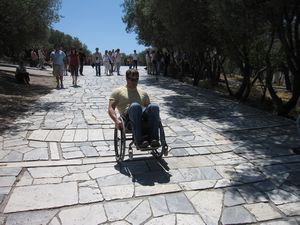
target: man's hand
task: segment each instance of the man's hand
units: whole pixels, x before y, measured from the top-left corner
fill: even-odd
[[[108,113],[112,120],[114,121],[115,125],[115,126],[117,129],[121,129],[122,125],[122,123],[120,119],[118,118],[115,110],[116,106],[115,107],[114,101],[110,100],[109,103],[108,109]]]
[[[122,126],[122,122],[118,119],[117,120],[115,123],[115,127],[120,130]]]

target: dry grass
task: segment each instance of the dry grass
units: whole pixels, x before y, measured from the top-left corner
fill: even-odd
[[[30,76],[30,85],[16,84],[13,73],[6,72],[0,71],[0,109],[1,113],[0,122],[0,132],[3,132],[4,129],[8,129],[11,124],[15,121],[15,119],[23,115],[24,113],[29,111],[34,103],[43,95],[47,94],[56,86],[54,77],[44,76]]]

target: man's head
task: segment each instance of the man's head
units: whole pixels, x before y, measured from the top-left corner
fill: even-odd
[[[139,78],[139,72],[137,70],[133,69],[130,69],[126,71],[126,75],[127,87],[131,88],[135,88],[137,86]]]
[[[62,47],[61,46],[63,45],[59,44],[55,44],[54,48],[56,49],[54,50],[58,50],[56,51],[61,50]]]

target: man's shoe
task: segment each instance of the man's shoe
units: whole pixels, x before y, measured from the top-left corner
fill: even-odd
[[[149,142],[147,141],[143,141],[136,146],[140,149],[147,148],[149,146]]]
[[[296,147],[292,148],[293,152],[296,154],[300,154],[300,147]]]
[[[156,147],[160,147],[160,144],[158,140],[155,139],[151,141],[151,147],[155,148]]]

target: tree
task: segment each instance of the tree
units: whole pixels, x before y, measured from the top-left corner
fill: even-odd
[[[6,1],[2,0],[0,3],[0,53],[17,58],[20,52],[25,48],[29,48],[34,45],[47,39],[47,34],[48,28],[51,24],[51,23],[59,20],[58,10],[61,4],[61,0],[45,0],[41,1],[33,0],[25,0],[21,1],[17,0],[12,0]]]
[[[46,48],[48,52],[50,52],[56,44],[61,44],[65,50],[69,50],[72,48],[78,49],[82,48],[85,54],[87,55],[91,54],[86,45],[81,42],[77,37],[73,37],[60,31],[52,29],[49,29],[48,39],[46,43],[43,45],[45,46],[47,42],[47,46]]]
[[[255,1],[231,0],[217,0],[212,3],[213,9],[216,13],[217,26],[216,26],[218,33],[222,35],[219,39],[222,44],[222,46],[224,53],[239,69],[243,78],[242,82],[235,96],[240,99],[245,101],[248,97],[252,88],[251,81],[251,77],[264,66],[259,59],[264,53],[262,50],[261,46],[265,46],[269,42],[268,33],[268,28],[265,23],[264,19],[260,13],[259,3]]]
[[[123,5],[125,14],[123,20],[127,25],[127,31],[134,31],[137,33],[139,41],[149,46],[150,45],[157,48],[165,48],[171,51],[178,51],[183,52],[189,57],[189,61],[196,75],[194,80],[198,80],[200,74],[199,69],[210,69],[210,65],[197,67],[200,64],[204,65],[206,61],[201,62],[202,60],[209,59],[203,56],[214,47],[208,47],[209,43],[213,43],[214,41],[210,27],[209,12],[207,6],[208,6],[208,2],[204,0],[195,0],[191,1],[179,0],[167,1],[151,0],[125,0]]]
[[[247,100],[253,85],[258,80],[263,86],[263,96],[268,90],[277,108],[278,113],[285,116],[296,104],[300,94],[300,45],[299,30],[300,0],[255,0],[251,1],[239,0],[187,0],[124,0],[124,14],[123,20],[127,25],[127,31],[133,31],[137,33],[139,42],[156,48],[167,48],[172,51],[176,50],[183,53],[191,66],[194,79],[194,85],[198,85],[199,79],[209,79],[213,86],[218,84],[221,68],[225,74],[225,70],[222,64],[233,65],[243,78],[235,95],[240,100]],[[284,71],[288,87],[289,82],[287,73],[292,72],[292,98],[285,104],[283,103],[272,86],[273,72]],[[228,82],[227,84],[229,93],[231,93]]]
[[[292,96],[285,105],[283,103],[272,89],[272,87],[268,87],[272,97],[274,99],[278,109],[278,113],[281,115],[287,115],[296,105],[298,101],[300,94],[300,35],[299,31],[300,15],[300,0],[289,0],[285,1],[275,0],[266,0],[264,3],[264,7],[268,13],[267,15],[273,29],[276,33],[282,45],[282,47],[285,53],[288,68],[292,74],[293,80]]]

